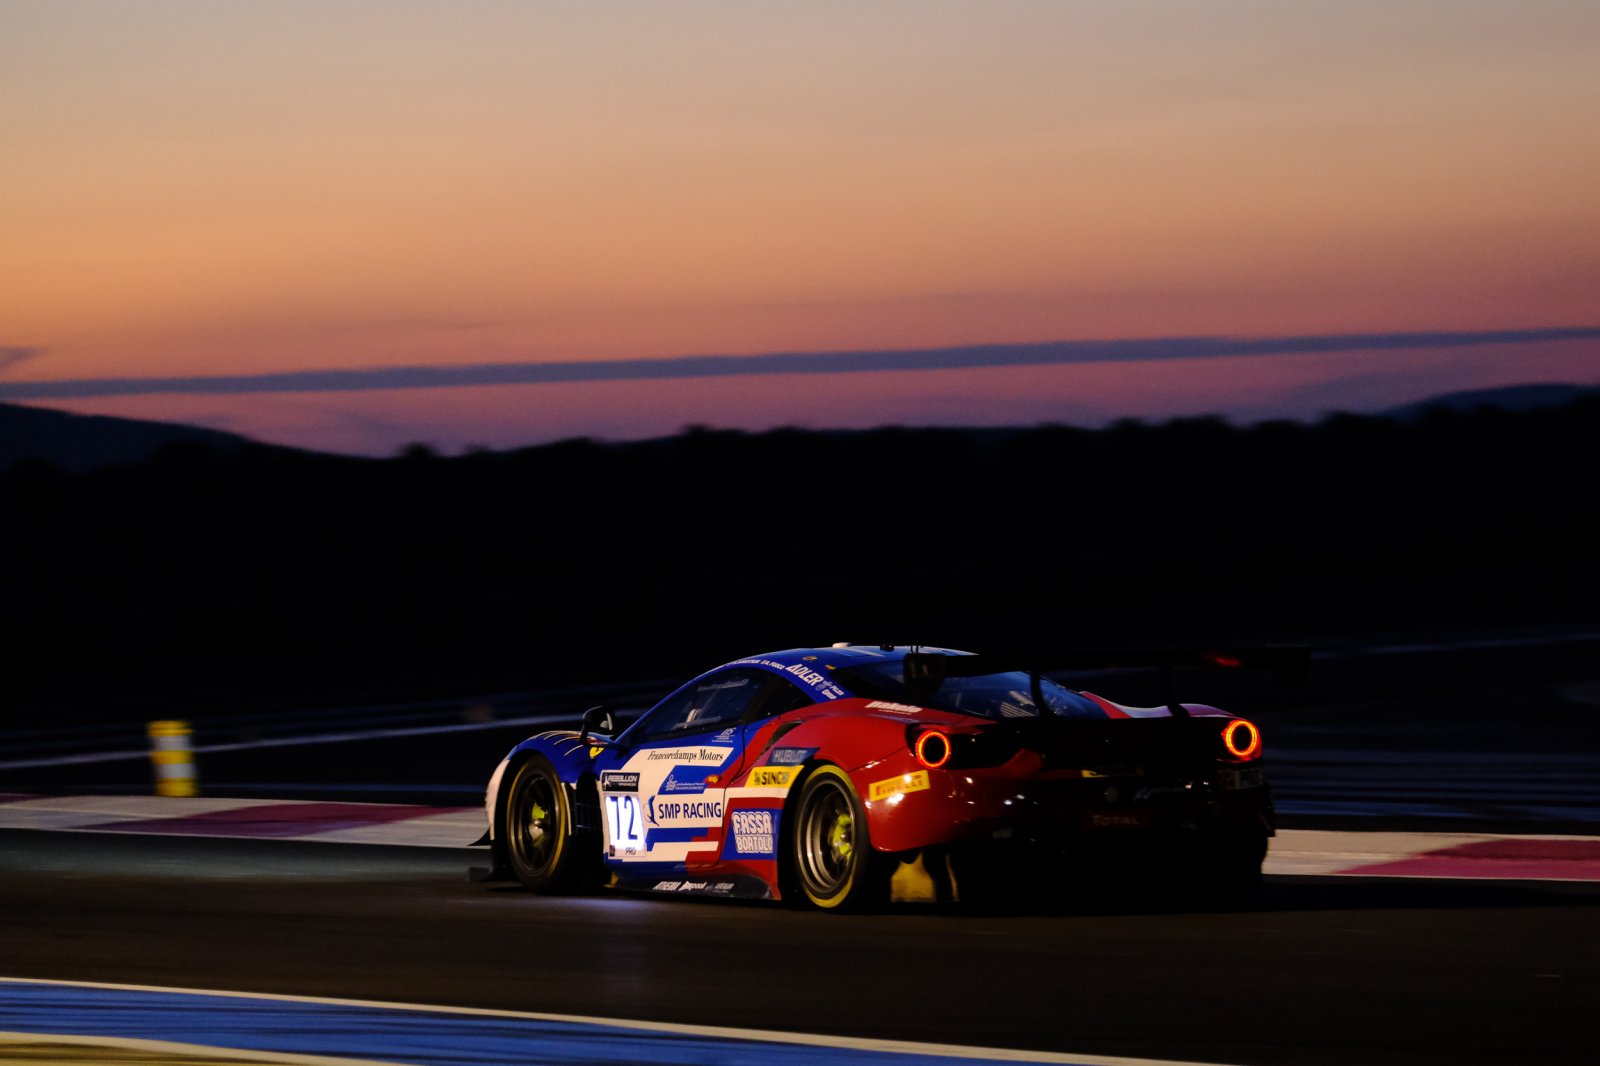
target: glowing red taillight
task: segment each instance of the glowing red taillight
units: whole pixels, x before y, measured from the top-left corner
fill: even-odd
[[[1242,761],[1251,760],[1259,757],[1262,747],[1260,731],[1253,723],[1243,719],[1234,719],[1229,722],[1220,734],[1224,748],[1231,757]]]
[[[917,737],[914,747],[915,756],[921,764],[930,769],[938,769],[947,763],[951,757],[952,749],[949,735],[940,730],[932,729],[922,733]]]

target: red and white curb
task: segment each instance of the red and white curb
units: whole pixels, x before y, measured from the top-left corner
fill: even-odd
[[[0,794],[0,828],[287,840],[451,848],[467,847],[483,835],[487,825],[483,809],[306,801],[264,801],[255,799],[138,797],[37,797]]]
[[[1568,836],[1348,831],[1282,830],[1272,843],[1265,868],[1267,873],[1282,875],[1338,875],[1378,877],[1527,880],[1600,881],[1600,837]]]
[[[128,797],[41,797],[0,794],[0,829],[19,829],[265,839],[465,849],[482,835],[486,824],[481,808],[445,808],[385,804],[209,798]],[[1495,834],[1282,830],[1272,843],[1265,868],[1269,875],[1580,881],[1600,883],[1600,837]]]

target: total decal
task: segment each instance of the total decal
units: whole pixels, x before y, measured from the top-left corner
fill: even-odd
[[[615,861],[682,861],[693,851],[716,845],[695,842],[692,838],[722,825],[726,790],[714,786],[717,771],[733,759],[735,747],[712,743],[692,746],[647,748],[634,753],[621,768],[600,773],[599,790],[606,832],[607,856]]]

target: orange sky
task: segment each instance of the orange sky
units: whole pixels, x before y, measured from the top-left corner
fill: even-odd
[[[1600,312],[1600,6],[1584,2],[1232,3],[749,3],[79,2],[0,0],[0,348],[29,354],[0,369],[0,381],[178,375],[1206,334],[1257,335],[1595,325]],[[1098,404],[1160,414],[1139,376],[1124,366],[1090,391]],[[1205,394],[1224,410],[1245,411],[1258,369],[1207,370]],[[611,427],[620,399],[602,386],[565,386],[563,410]],[[228,416],[265,435],[300,432],[260,397],[236,400]],[[1036,372],[1034,391],[1057,389],[1063,412],[1083,408],[1084,375]],[[367,398],[372,410],[460,410],[465,398]],[[1015,374],[968,372],[962,395],[1009,395]],[[848,388],[876,392],[885,408],[926,388],[857,378]],[[526,400],[484,389],[476,408],[512,422]],[[729,407],[751,382],[727,381]]]

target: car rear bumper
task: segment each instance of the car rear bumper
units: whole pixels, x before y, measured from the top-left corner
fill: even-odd
[[[984,842],[1003,848],[1030,850],[1043,854],[1080,854],[1093,847],[1110,851],[1166,848],[1212,834],[1242,832],[1270,837],[1275,829],[1271,791],[1258,767],[1207,766],[1190,773],[1145,772],[1135,767],[1113,776],[1071,769],[1028,776],[963,771],[911,770],[899,775],[900,791],[882,781],[868,782],[864,791],[874,847],[882,851],[905,852],[929,847]]]

